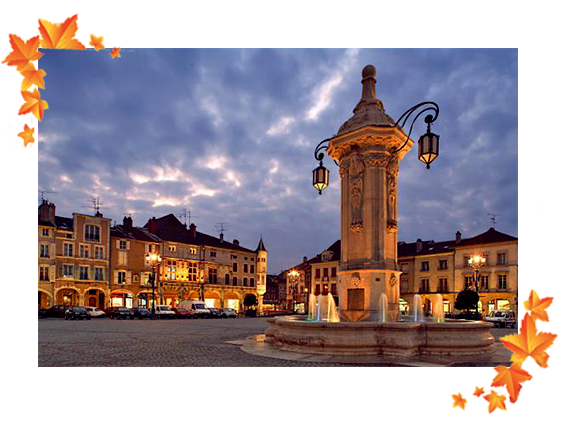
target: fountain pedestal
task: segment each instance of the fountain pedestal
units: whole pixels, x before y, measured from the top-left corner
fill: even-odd
[[[362,97],[354,110],[354,114],[339,130],[337,136],[331,139],[328,151],[329,156],[338,162],[341,179],[341,230],[342,252],[339,275],[340,315],[343,321],[366,321],[378,318],[380,297],[384,292],[388,297],[389,321],[397,321],[399,313],[399,273],[397,266],[397,190],[399,163],[414,144],[385,112],[382,102],[375,96],[375,67],[366,65],[362,73]]]

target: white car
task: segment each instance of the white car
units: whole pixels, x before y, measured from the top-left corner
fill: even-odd
[[[158,318],[165,319],[163,318],[168,318],[172,319],[175,318],[175,312],[172,310],[170,306],[164,305],[157,305],[155,309],[155,314]]]
[[[105,312],[95,307],[85,307],[87,311],[88,315],[94,318],[97,318],[106,316]]]
[[[236,318],[237,316],[237,312],[233,309],[229,308],[226,308],[222,309],[222,318]]]
[[[484,318],[484,320],[495,325],[495,326],[504,328],[509,326],[513,329],[517,324],[517,319],[514,311],[505,309],[503,310],[498,310],[490,312],[488,316]]]

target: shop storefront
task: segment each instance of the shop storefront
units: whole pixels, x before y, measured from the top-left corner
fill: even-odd
[[[132,293],[123,291],[116,291],[111,293],[111,307],[122,307],[133,308],[133,297]]]

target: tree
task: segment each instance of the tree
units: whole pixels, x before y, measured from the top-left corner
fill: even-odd
[[[479,300],[479,295],[473,290],[469,288],[466,288],[458,294],[455,303],[455,309],[472,311],[470,310],[476,309],[476,306]]]

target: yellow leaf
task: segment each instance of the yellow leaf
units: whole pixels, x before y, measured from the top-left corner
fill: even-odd
[[[27,90],[31,85],[35,85],[40,88],[45,89],[45,84],[43,78],[46,74],[44,70],[40,69],[36,70],[33,64],[29,63],[21,73],[24,77],[23,82],[22,80],[21,90]]]
[[[496,387],[505,386],[510,396],[510,401],[514,404],[517,400],[522,386],[521,383],[529,380],[533,377],[529,373],[521,368],[518,364],[514,363],[511,367],[499,366],[495,368],[497,375],[490,386]]]
[[[43,111],[48,108],[47,102],[40,99],[40,94],[38,89],[34,88],[33,92],[25,91],[21,92],[25,100],[24,105],[20,108],[19,115],[26,114],[31,112],[40,122],[43,116]]]
[[[458,395],[452,395],[454,401],[453,404],[453,408],[455,407],[459,407],[463,409],[464,410],[465,409],[466,399],[463,399],[461,393],[456,394]]]
[[[531,312],[533,318],[538,319],[544,321],[549,321],[548,315],[545,310],[552,304],[553,298],[551,297],[540,299],[537,295],[533,289],[528,300],[524,302],[525,309],[529,312]]]
[[[29,128],[27,124],[26,124],[24,128],[24,131],[18,134],[19,137],[23,138],[24,142],[24,146],[27,147],[28,143],[32,143],[36,141],[35,140],[33,136],[35,128]]]
[[[103,41],[103,37],[98,37],[98,38],[92,34],[91,35],[91,39],[89,43],[97,52],[99,49],[103,49],[105,48],[102,42]]]
[[[484,396],[484,399],[488,401],[489,403],[489,413],[491,413],[497,408],[499,408],[503,410],[507,410],[506,409],[504,402],[506,400],[506,396],[497,394],[496,392],[492,390],[490,395]]]
[[[118,57],[122,57],[121,56],[119,52],[120,52],[121,48],[114,48],[110,53],[112,58]]]
[[[8,55],[2,63],[8,63],[8,66],[17,66],[18,71],[22,70],[32,61],[37,60],[44,55],[38,51],[40,42],[39,39],[39,35],[34,37],[25,42],[16,35],[10,34],[9,37],[12,48],[12,52]]]
[[[552,345],[557,335],[549,333],[537,333],[535,319],[528,313],[526,313],[523,320],[519,334],[504,336],[501,340],[507,349],[513,352],[512,357],[512,361],[521,365],[529,355],[533,358],[539,366],[546,368],[549,355],[544,351]]]
[[[77,15],[69,18],[63,23],[53,24],[48,21],[40,19],[39,22],[39,30],[42,37],[40,42],[42,48],[63,49],[86,49],[84,45],[74,38],[78,29],[77,22]]]

